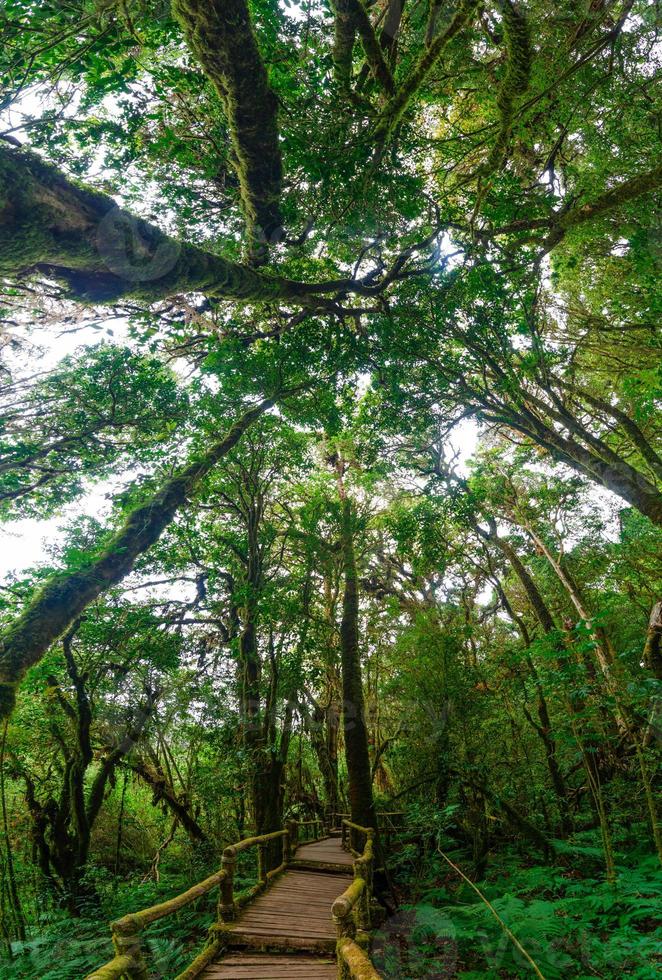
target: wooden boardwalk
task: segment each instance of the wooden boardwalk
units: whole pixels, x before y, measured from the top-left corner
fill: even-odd
[[[237,947],[223,954],[200,975],[207,980],[333,980],[338,975],[334,956],[336,932],[331,913],[332,902],[346,889],[352,874],[352,857],[343,850],[339,838],[329,838],[315,843],[302,845],[296,850],[295,863],[304,862],[306,866],[288,869],[261,895],[243,910],[232,925]]]
[[[207,942],[176,980],[317,980],[382,980],[366,952],[371,932],[384,917],[373,891],[376,830],[342,818],[342,831],[330,829],[326,838],[323,821],[318,818],[306,821],[289,820],[283,829],[244,839],[224,848],[220,868],[172,899],[126,915],[111,923],[114,957],[86,976],[85,980],[146,980],[151,974],[142,934],[151,924],[176,913],[217,889],[218,893],[217,916],[208,930]],[[238,855],[253,850],[257,857],[257,880],[254,886],[235,896],[234,885]],[[342,847],[349,835],[363,841],[363,850],[349,853]],[[267,870],[267,854],[278,846],[280,861],[272,870]],[[297,844],[302,832],[314,837],[314,842]]]
[[[331,837],[314,843],[300,845],[297,849],[294,860],[295,865],[301,862],[309,863],[319,866],[329,865],[330,867],[341,865],[351,871],[354,859],[351,854],[342,849],[340,838]]]
[[[337,967],[335,957],[327,957],[304,955],[277,955],[265,953],[236,953],[225,957],[219,962],[210,966],[202,976],[210,980],[288,980],[337,980]]]

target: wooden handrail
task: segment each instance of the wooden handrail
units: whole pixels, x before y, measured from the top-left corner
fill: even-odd
[[[300,828],[311,827],[323,831],[322,820],[315,819],[307,821],[288,820],[286,829],[242,840],[223,849],[221,869],[181,894],[167,901],[125,916],[111,924],[115,957],[87,976],[86,980],[149,980],[149,973],[141,945],[141,933],[145,926],[178,911],[206,894],[216,887],[220,888],[217,921],[210,929],[208,945],[176,980],[193,980],[207,964],[214,960],[226,941],[222,937],[226,924],[234,919],[238,908],[246,904],[288,866],[297,843]],[[348,831],[365,835],[365,846],[354,862],[354,879],[347,889],[333,902],[332,913],[336,925],[339,980],[380,980],[361,944],[367,942],[367,934],[371,927],[372,883],[374,868],[375,829],[357,824],[345,818],[343,822],[343,844]],[[256,885],[235,896],[234,891],[234,878],[237,856],[254,847],[258,850],[258,880]],[[282,860],[279,866],[269,870],[266,862],[268,844],[282,839]]]
[[[335,920],[343,920],[347,918],[354,909],[358,903],[366,889],[366,883],[365,879],[356,877],[344,892],[333,902],[332,909],[332,914]]]
[[[375,969],[366,953],[357,942],[347,936],[338,941],[337,948],[337,954],[339,970],[338,975],[338,980],[381,980],[380,974]]]
[[[377,820],[378,828],[382,819],[383,818],[404,817],[407,811],[377,811]],[[334,812],[331,816],[341,821],[344,819],[350,819],[351,814],[347,812]]]
[[[125,916],[110,925],[116,955],[110,961],[87,976],[84,980],[119,980],[125,976],[133,980],[148,980],[148,971],[142,948],[140,935],[145,926],[178,911],[205,895],[215,887],[220,887],[218,918],[220,922],[228,922],[235,918],[237,909],[248,902],[258,893],[263,890],[274,877],[286,868],[290,860],[290,829],[286,829],[246,839],[224,848],[220,870],[181,894],[167,901]],[[258,848],[258,881],[256,885],[235,897],[234,892],[234,876],[237,855],[253,847]],[[282,860],[279,867],[269,870],[266,865],[266,846],[277,838],[283,841]],[[210,947],[197,959],[208,958],[214,951],[214,942],[219,943],[212,935]],[[188,976],[188,969],[181,977]]]
[[[236,855],[253,847],[258,846],[283,837],[288,834],[288,830],[285,829],[266,834],[245,839],[233,845],[229,845],[224,849],[223,854],[231,852]]]
[[[347,825],[351,829],[361,832],[367,835],[374,835],[374,828],[369,827],[365,827],[356,823],[355,823],[348,819],[344,819],[343,824]]]
[[[347,832],[352,830],[365,835],[365,846],[354,862],[354,879],[347,889],[333,903],[332,914],[336,927],[337,937],[338,980],[378,980],[378,975],[360,944],[367,944],[369,932],[372,926],[374,851],[375,828],[364,827],[349,820],[343,820],[343,844],[345,843]]]
[[[356,834],[361,834],[366,838],[366,842],[375,837],[375,832],[374,828],[362,826],[347,819],[343,819],[342,824],[342,847],[351,853],[356,857],[360,856],[358,850],[352,846],[356,839]]]
[[[85,980],[119,980],[129,973],[134,963],[133,957],[127,955],[117,955],[115,958],[88,976]]]
[[[314,818],[309,820],[301,820],[291,819],[285,822],[290,827],[291,842],[294,850],[298,843],[317,841],[327,835],[322,818]],[[308,839],[306,832],[309,828],[313,831]],[[300,834],[303,828],[304,834]]]
[[[111,929],[121,929],[138,924],[140,929],[151,923],[180,910],[206,894],[221,883],[227,876],[223,869],[193,886],[185,892],[171,899],[135,913],[131,913],[111,924]]]

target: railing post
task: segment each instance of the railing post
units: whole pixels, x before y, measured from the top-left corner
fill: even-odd
[[[289,843],[290,859],[294,856],[298,843],[298,824],[296,820],[290,819],[285,822],[285,827],[288,831],[289,835]]]
[[[140,935],[142,927],[140,921],[134,916],[127,916],[111,925],[113,944],[117,955],[127,955],[131,957],[134,964],[130,974],[131,980],[149,980],[149,974],[142,950]]]
[[[282,865],[288,866],[292,858],[292,851],[290,833],[290,825],[286,823],[285,829],[285,833],[282,839]]]
[[[266,843],[261,843],[257,845],[257,878],[259,883],[266,886],[268,866],[268,847]]]
[[[221,882],[218,911],[220,919],[225,922],[229,922],[234,920],[236,913],[234,902],[234,877],[236,865],[236,850],[231,846],[224,848],[221,864],[221,868],[226,871],[227,875],[225,879]]]
[[[370,880],[371,877],[369,863],[359,859],[355,864],[354,868],[355,878],[364,879],[365,886],[356,909],[356,922],[360,935],[357,935],[357,940],[361,945],[365,945],[368,940],[368,934],[371,929],[371,908],[370,906],[372,891]]]
[[[347,938],[354,939],[356,932],[354,918],[352,912],[349,912],[348,914],[341,916],[334,915],[334,919],[336,927],[337,939],[340,940]]]
[[[337,942],[336,954],[337,960],[337,980],[352,980],[352,974],[340,950],[341,951],[342,939]]]
[[[343,819],[341,826],[342,835],[341,840],[342,848],[347,851],[347,827],[345,822]]]

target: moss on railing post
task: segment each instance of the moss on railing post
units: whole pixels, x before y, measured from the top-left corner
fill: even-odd
[[[290,861],[293,856],[298,845],[298,824],[296,820],[290,819],[285,822],[285,827],[288,831],[289,837],[289,845]]]
[[[137,916],[127,915],[111,924],[111,929],[114,948],[118,956],[129,956],[133,964],[129,975],[132,980],[149,980],[149,974],[143,954],[140,936],[142,925]]]
[[[356,939],[359,944],[367,948],[369,939],[368,935],[372,927],[371,918],[371,900],[372,894],[371,871],[371,863],[362,859],[355,862],[354,869],[355,878],[363,880],[365,885],[355,910],[356,923],[357,927]]]
[[[338,951],[337,956],[337,980],[351,980],[351,976],[348,965],[342,955]]]
[[[291,826],[288,821],[285,826],[286,832],[282,839],[282,865],[286,867],[290,862],[292,857],[291,836]]]
[[[266,842],[257,844],[257,875],[258,883],[266,886],[268,866],[268,847]]]
[[[223,931],[225,927],[214,924],[209,928],[208,933],[207,943],[205,947],[202,951],[182,973],[178,974],[175,980],[194,980],[201,974],[203,970],[213,962],[223,950],[227,944],[227,939]]]
[[[221,862],[221,867],[227,874],[226,878],[221,882],[218,911],[219,919],[225,922],[233,921],[236,915],[234,899],[234,877],[236,866],[236,851],[234,847],[230,846],[224,849]]]
[[[373,966],[366,952],[353,940],[349,938],[345,938],[338,941],[337,946],[338,980],[380,980],[380,976]]]

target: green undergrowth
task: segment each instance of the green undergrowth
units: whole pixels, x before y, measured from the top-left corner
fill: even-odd
[[[546,980],[601,978],[647,980],[662,975],[662,877],[657,856],[641,851],[628,854],[628,863],[619,862],[617,884],[610,885],[601,874],[599,845],[595,833],[585,831],[568,842],[558,842],[558,856],[554,865],[535,863],[520,852],[508,849],[491,854],[485,878],[475,884],[535,963]],[[435,850],[428,850],[422,865],[420,842],[404,845],[398,852],[392,875],[404,898],[400,912],[386,922],[377,940],[376,961],[386,980],[411,978],[477,980],[533,977],[535,972],[487,906]],[[447,841],[441,846],[454,863],[470,875],[471,861],[467,853]]]
[[[0,980],[16,980],[26,978],[45,980],[78,980],[114,956],[108,923],[124,915],[170,899],[189,888],[198,879],[178,874],[163,873],[160,883],[126,881],[113,888],[109,875],[97,868],[91,875],[100,900],[100,907],[83,907],[81,917],[74,918],[64,911],[51,908],[37,916],[31,926],[29,939],[24,943],[14,942],[12,946],[13,960],[0,960]],[[179,912],[151,924],[144,932],[144,948],[153,977],[172,977],[181,972],[201,949],[205,941],[207,928],[214,919],[218,892],[214,888],[211,893]],[[239,874],[234,881],[239,890],[253,882]]]

